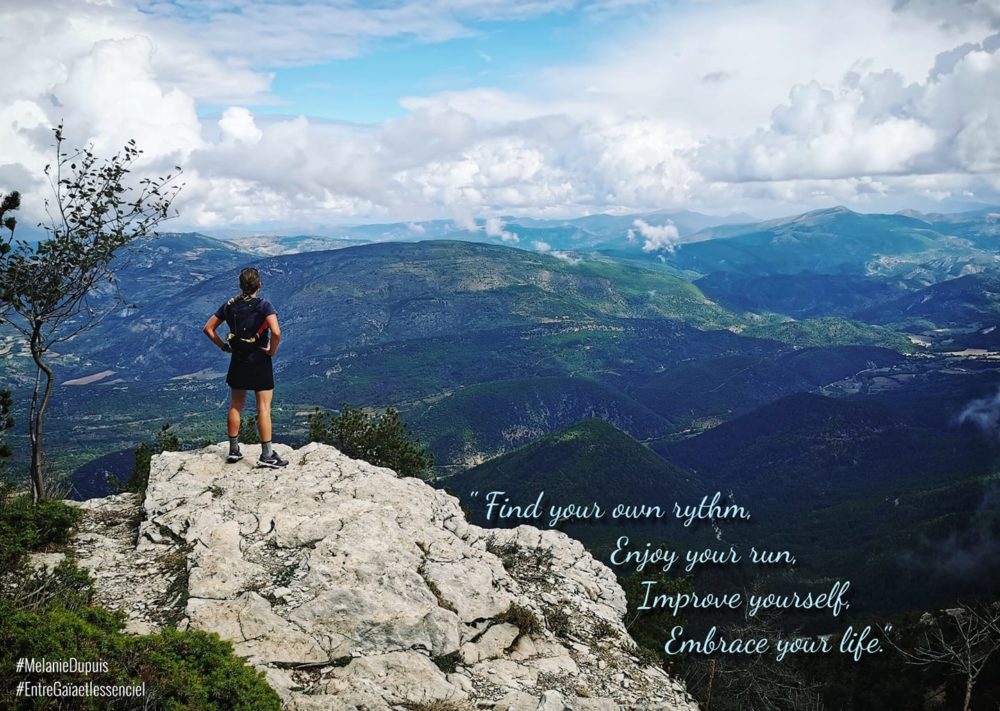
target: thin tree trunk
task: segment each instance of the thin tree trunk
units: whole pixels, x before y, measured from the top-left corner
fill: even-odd
[[[37,503],[39,496],[39,492],[36,486],[36,479],[34,475],[36,468],[36,454],[37,448],[36,444],[37,440],[36,432],[35,413],[37,409],[40,383],[41,371],[36,365],[36,375],[29,408],[28,423],[29,439],[31,446],[32,455],[30,469],[32,485],[32,494],[33,502]]]
[[[965,696],[963,706],[963,711],[969,711],[971,702],[971,697],[973,688],[974,680],[971,674],[967,676],[966,683]]]
[[[45,497],[45,485],[43,467],[43,426],[45,413],[50,399],[53,387],[53,370],[43,361],[40,339],[41,322],[36,322],[32,335],[30,347],[33,359],[39,372],[45,373],[46,378],[45,389],[40,404],[38,400],[40,378],[37,372],[29,416],[29,431],[32,448],[32,455],[30,473],[32,481],[32,492],[33,502],[36,503]]]
[[[713,657],[709,662],[708,686],[705,707],[706,711],[710,709],[712,693],[713,689],[716,671],[716,661]]]

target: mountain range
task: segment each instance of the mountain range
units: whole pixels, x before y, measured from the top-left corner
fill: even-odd
[[[459,231],[451,221],[364,226],[318,235],[221,239],[178,232],[142,242],[120,264],[118,285],[128,305],[63,346],[52,359],[60,382],[50,410],[51,453],[64,466],[84,465],[89,486],[101,478],[95,460],[127,467],[129,450],[167,421],[190,443],[220,439],[229,392],[223,381],[228,358],[205,341],[200,326],[236,290],[238,269],[252,263],[262,274],[263,293],[277,308],[284,336],[276,365],[275,432],[300,442],[312,407],[337,408],[345,401],[374,410],[393,406],[434,456],[439,483],[465,496],[490,484],[524,492],[538,486],[583,500],[615,492],[641,498],[716,489],[753,503],[764,523],[757,531],[762,540],[803,549],[803,574],[849,572],[880,591],[871,598],[897,609],[983,586],[984,556],[996,538],[988,507],[998,446],[991,404],[997,391],[998,211],[983,210],[957,215],[868,215],[837,208],[761,223],[737,216],[737,223],[691,214],[589,216],[573,220],[504,220]],[[22,343],[0,330],[0,348],[5,378],[22,404],[34,376]],[[661,249],[645,250],[638,221],[658,228],[673,222],[678,239]],[[948,544],[969,575],[928,576],[926,565],[948,568]],[[608,545],[611,530],[567,527],[594,548]],[[10,434],[17,466],[27,448],[23,429]],[[889,583],[879,571],[897,570]]]

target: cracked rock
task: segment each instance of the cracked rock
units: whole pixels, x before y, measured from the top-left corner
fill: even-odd
[[[262,671],[290,709],[387,709],[437,704],[449,709],[490,708],[517,711],[644,709],[694,711],[697,707],[678,682],[660,670],[643,667],[633,655],[635,647],[622,622],[627,602],[611,571],[566,534],[527,527],[489,531],[466,523],[457,499],[417,479],[397,477],[391,470],[347,457],[331,446],[313,443],[298,449],[274,445],[291,464],[283,470],[254,468],[259,445],[244,445],[244,460],[226,465],[227,442],[197,450],[157,454],[152,458],[149,485],[141,509],[135,494],[125,494],[78,503],[85,515],[72,544],[80,563],[94,575],[100,604],[126,612],[130,632],[147,633],[167,625],[211,631],[232,642],[236,653]],[[546,629],[555,607],[572,631]],[[624,671],[632,681],[627,689],[621,685]]]

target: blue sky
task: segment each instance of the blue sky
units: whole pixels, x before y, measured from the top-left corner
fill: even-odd
[[[26,222],[44,217],[50,126],[64,120],[70,140],[109,153],[134,138],[145,152],[141,168],[156,174],[182,164],[186,185],[177,203],[185,228],[308,231],[331,224],[447,219],[463,225],[501,216],[557,217],[686,209],[720,215],[743,212],[766,218],[841,204],[862,212],[901,210],[948,211],[975,203],[1000,204],[1000,8],[994,0],[823,0],[380,0],[374,3],[351,0],[41,0],[31,3],[0,3],[0,20],[8,39],[0,45],[0,60],[7,69],[6,102],[0,108],[0,189],[21,189]]]
[[[598,17],[578,11],[557,11],[523,20],[469,23],[470,35],[433,43],[409,37],[372,42],[357,56],[301,66],[275,67],[263,62],[258,68],[274,73],[269,102],[248,105],[255,115],[293,116],[302,115],[330,120],[376,124],[408,113],[400,104],[401,97],[430,95],[443,91],[460,91],[485,85],[507,91],[529,90],[538,69],[586,61],[595,48],[616,33],[623,33],[640,21],[637,15],[622,14]],[[198,113],[207,118],[217,117],[226,107],[219,105],[203,105]]]

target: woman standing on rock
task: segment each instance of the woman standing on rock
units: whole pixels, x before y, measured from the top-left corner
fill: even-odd
[[[272,360],[282,339],[275,309],[268,301],[257,296],[262,283],[258,271],[250,266],[242,270],[239,277],[241,293],[227,301],[208,320],[202,330],[210,340],[223,350],[232,354],[226,380],[231,389],[231,404],[228,412],[227,421],[230,450],[226,461],[231,464],[243,458],[238,441],[241,415],[247,390],[254,390],[256,394],[257,422],[262,448],[257,465],[274,468],[287,466],[288,462],[280,457],[271,447],[271,407],[274,385]],[[226,342],[215,331],[222,322],[226,322],[230,331]]]

